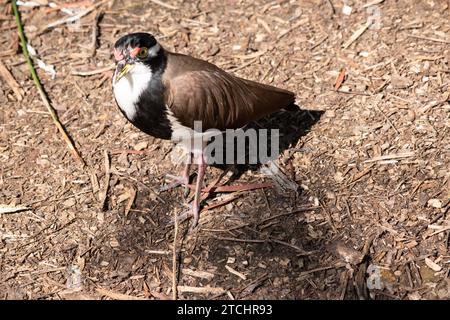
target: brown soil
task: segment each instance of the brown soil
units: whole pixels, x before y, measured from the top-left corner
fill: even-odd
[[[25,94],[16,93],[0,72],[0,205],[29,206],[32,210],[0,214],[0,299],[96,299],[171,298],[174,226],[167,225],[173,215],[184,210],[182,190],[158,194],[166,173],[178,170],[170,160],[171,143],[146,136],[127,123],[116,107],[111,88],[112,47],[118,36],[134,31],[151,31],[167,49],[206,59],[237,75],[295,91],[302,112],[277,115],[264,120],[271,125],[278,124],[290,141],[277,161],[284,172],[299,185],[298,194],[269,188],[233,193],[233,201],[202,213],[198,230],[189,231],[190,223],[181,223],[177,247],[179,299],[449,299],[450,171],[450,48],[450,2],[446,0],[386,0],[365,9],[366,0],[251,1],[166,1],[177,10],[150,1],[144,5],[129,0],[104,2],[77,23],[45,30],[46,24],[68,16],[50,8],[20,8],[26,35],[44,63],[55,65],[56,79],[38,68],[39,77],[63,124],[87,165],[78,166],[44,108],[20,50],[9,2],[0,6],[0,59]],[[247,170],[228,185],[272,181],[257,170]],[[102,211],[102,193],[106,186],[105,152],[110,160],[109,188]],[[372,26],[344,48],[347,40],[370,19]],[[211,193],[204,206],[226,199],[231,194]],[[219,168],[208,168],[207,181],[212,181],[224,171]],[[342,14],[343,2],[354,9],[350,15]],[[91,7],[91,1],[81,1],[75,8]],[[203,288],[201,293],[189,293],[187,287]],[[346,79],[334,87],[342,69]],[[80,273],[81,286],[70,286]],[[369,279],[379,281],[378,286],[367,286]],[[79,76],[84,71],[93,71],[93,75]],[[94,29],[99,31],[94,43]],[[380,275],[370,273],[374,267]]]

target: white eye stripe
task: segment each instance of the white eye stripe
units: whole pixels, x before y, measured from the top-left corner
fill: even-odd
[[[148,56],[151,57],[156,57],[161,47],[160,47],[159,43],[156,43],[155,45],[150,48],[149,48],[148,52]]]

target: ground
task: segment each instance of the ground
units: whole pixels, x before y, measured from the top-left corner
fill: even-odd
[[[251,1],[149,1],[145,4],[126,0],[94,2],[97,6],[79,20],[49,28],[49,24],[67,16],[58,9],[20,7],[26,37],[44,63],[55,66],[55,77],[38,67],[38,75],[59,118],[87,165],[76,162],[52,121],[34,85],[18,43],[16,27],[8,0],[0,8],[0,59],[15,80],[6,81],[5,71],[0,73],[0,205],[12,207],[27,206],[29,210],[0,214],[0,299],[172,299],[174,227],[169,223],[174,214],[185,210],[182,190],[159,193],[165,174],[180,169],[171,162],[172,143],[145,136],[126,121],[116,107],[111,88],[113,43],[119,36],[134,31],[151,31],[165,48],[205,59],[236,75],[292,90],[302,111],[277,115],[262,122],[281,126],[290,141],[276,161],[284,174],[299,187],[297,191],[273,187],[228,193],[211,193],[203,205],[198,229],[191,231],[189,222],[180,224],[176,245],[178,299],[449,299],[450,171],[450,85],[450,2],[443,0],[361,1],[357,0]],[[222,178],[221,184],[273,183],[271,176],[254,168],[233,179]],[[92,8],[93,2],[65,3],[64,8],[74,10]],[[212,182],[224,172],[219,168],[208,168],[207,181]]]

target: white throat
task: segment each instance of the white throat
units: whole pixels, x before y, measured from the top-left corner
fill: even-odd
[[[141,63],[136,63],[132,69],[116,83],[115,79],[115,75],[113,81],[113,91],[117,102],[120,108],[126,115],[129,120],[133,120],[137,112],[137,106],[136,104],[143,91],[147,88],[149,83],[152,78],[152,73],[150,68]]]

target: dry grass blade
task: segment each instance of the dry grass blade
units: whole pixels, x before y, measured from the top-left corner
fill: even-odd
[[[171,5],[161,1],[157,0],[149,0],[152,2],[156,4],[172,10],[178,10],[178,7],[176,6]]]
[[[355,31],[349,39],[344,43],[342,47],[345,49],[346,49],[363,34],[371,25],[371,21],[369,20],[366,24],[361,27],[356,31]]]
[[[51,105],[40,82],[31,60],[27,47],[27,45],[19,13],[16,2],[12,0],[12,7],[14,14],[17,26],[21,44],[23,53],[26,59],[31,75],[36,86],[39,92],[41,99],[43,102],[52,118],[52,119],[70,150],[72,155],[81,165],[85,165],[84,161],[78,152],[59,120],[55,110]]]
[[[87,71],[75,70],[71,71],[72,76],[73,75],[82,76],[90,76],[95,75],[101,73],[107,72],[115,69],[115,65],[111,65],[106,67],[94,70]]]
[[[450,44],[450,41],[448,40],[442,39],[431,37],[416,35],[409,35],[410,37],[423,40],[428,40],[428,41],[444,43],[446,44]]]
[[[174,211],[174,238],[173,242],[172,261],[172,298],[173,300],[177,300],[178,287],[177,284],[177,248],[178,228],[178,219],[177,214],[175,209]]]

